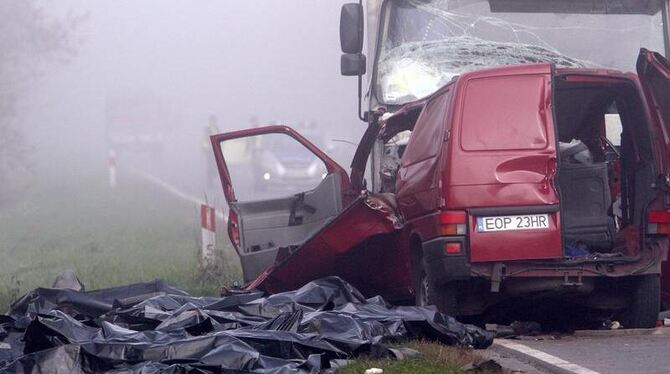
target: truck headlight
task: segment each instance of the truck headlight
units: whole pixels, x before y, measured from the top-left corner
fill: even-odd
[[[432,67],[417,61],[408,58],[404,58],[397,63],[388,74],[383,81],[385,98],[386,101],[392,101],[409,96],[419,99],[424,97],[435,91],[439,86],[441,80],[440,74]]]

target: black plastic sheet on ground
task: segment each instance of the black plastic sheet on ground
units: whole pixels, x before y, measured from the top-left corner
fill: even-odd
[[[344,364],[349,359],[363,355],[374,357],[402,357],[408,353],[386,347],[384,343],[420,338],[438,341],[446,344],[485,348],[492,344],[492,335],[477,327],[463,324],[430,308],[405,306],[391,307],[380,297],[366,299],[354,288],[340,278],[329,277],[311,282],[297,290],[263,297],[260,293],[244,293],[221,297],[193,297],[160,281],[141,283],[87,292],[59,289],[39,288],[26,295],[11,306],[7,315],[0,315],[0,370],[19,373],[71,372],[76,373],[106,372],[111,373],[205,373],[238,372],[265,373],[323,372]]]

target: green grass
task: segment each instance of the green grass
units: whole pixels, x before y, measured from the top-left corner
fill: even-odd
[[[483,361],[483,358],[474,351],[468,349],[446,346],[436,343],[420,341],[412,341],[414,342],[404,343],[401,346],[415,349],[422,353],[422,357],[413,359],[395,360],[383,359],[385,360],[370,360],[362,359],[356,360],[342,369],[341,374],[363,374],[367,368],[382,368],[385,374],[413,374],[417,373],[428,374],[459,374],[467,372],[462,368],[468,364]]]
[[[160,278],[195,295],[216,295],[222,286],[240,278],[239,263],[223,232],[218,233],[217,242],[225,260],[224,272],[220,277],[205,276],[199,271],[197,257],[199,234],[199,208],[194,204],[175,197],[148,182],[131,175],[121,175],[117,189],[111,190],[106,183],[106,175],[102,173],[84,176],[62,176],[55,178],[41,176],[25,189],[0,206],[0,313],[5,311],[11,302],[26,292],[36,287],[50,286],[57,274],[66,269],[74,269],[88,290]]]

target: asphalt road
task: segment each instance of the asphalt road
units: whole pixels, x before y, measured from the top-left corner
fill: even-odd
[[[609,332],[578,332],[572,336],[565,336],[557,339],[545,338],[538,340],[530,337],[519,340],[498,340],[493,349],[506,353],[519,360],[533,365],[541,372],[592,374],[597,373],[638,373],[643,374],[670,373],[670,328],[662,328],[653,330],[632,331],[620,330]]]

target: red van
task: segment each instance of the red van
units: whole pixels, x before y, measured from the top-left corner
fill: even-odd
[[[227,230],[241,260],[248,287],[274,292],[290,289],[323,275],[340,275],[369,295],[379,294],[395,302],[411,299],[419,304],[432,304],[455,316],[477,316],[511,299],[539,300],[557,299],[609,312],[627,327],[652,327],[660,307],[660,266],[667,256],[670,221],[670,63],[660,55],[642,49],[638,62],[638,74],[580,68],[560,69],[548,64],[509,66],[464,73],[427,98],[410,103],[391,114],[376,112],[354,155],[350,174],[299,134],[285,126],[272,126],[215,135],[211,138],[230,212]],[[254,137],[289,137],[297,147],[319,159],[327,172],[313,189],[256,200],[239,181],[248,180],[249,169],[241,165],[226,165],[227,150],[237,149],[231,145]],[[383,152],[396,153],[381,170],[388,181],[380,191],[366,190],[365,167],[375,142],[381,139],[388,145]]]

